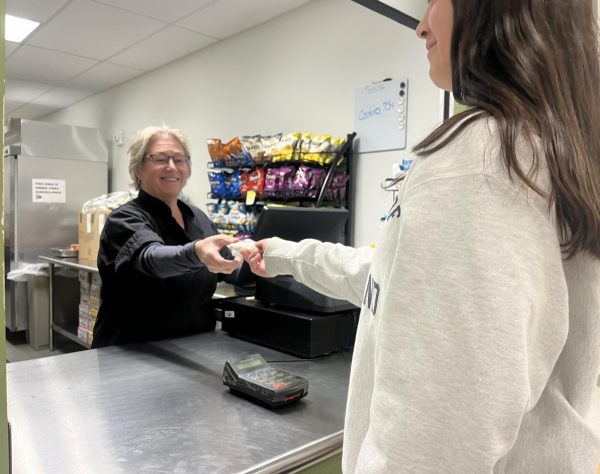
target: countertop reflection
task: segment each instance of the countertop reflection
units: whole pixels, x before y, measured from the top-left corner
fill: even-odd
[[[14,474],[47,473],[79,474],[84,473],[233,473],[241,471],[343,429],[343,423],[351,358],[348,352],[335,354],[314,360],[305,360],[232,338],[221,331],[172,340],[105,348],[7,364],[8,414],[12,432],[12,461]],[[309,381],[309,394],[298,403],[274,411],[230,393],[221,380],[224,362],[258,352],[274,366],[306,377]]]

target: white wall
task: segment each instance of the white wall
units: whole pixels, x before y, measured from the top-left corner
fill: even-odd
[[[125,147],[112,146],[110,190],[126,189],[130,181],[127,170],[126,145],[137,130],[148,125],[164,122],[170,126],[183,129],[189,136],[192,147],[193,173],[184,192],[197,205],[204,209],[209,188],[205,164],[209,159],[205,142],[210,136],[228,140],[239,135],[300,131],[344,136],[353,129],[354,88],[388,77],[409,77],[408,147],[412,146],[440,121],[440,93],[430,82],[424,44],[416,38],[414,31],[381,16],[349,0],[314,0],[304,6],[278,18],[46,117],[45,120],[104,129],[108,134],[121,129],[125,131]],[[355,215],[355,245],[365,245],[376,240],[379,218],[391,204],[389,193],[380,190],[380,183],[391,174],[392,164],[406,151],[356,155],[357,165]]]

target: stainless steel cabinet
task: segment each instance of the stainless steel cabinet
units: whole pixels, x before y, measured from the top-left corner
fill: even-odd
[[[4,174],[5,274],[27,263],[36,263],[38,255],[47,254],[50,248],[64,246],[78,241],[78,221],[81,205],[86,201],[107,192],[108,182],[108,152],[107,141],[101,132],[95,129],[11,118],[5,124]],[[6,280],[6,327],[12,331],[27,329],[27,294],[26,283]]]

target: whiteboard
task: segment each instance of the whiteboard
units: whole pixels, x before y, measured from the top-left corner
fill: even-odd
[[[356,88],[355,95],[354,120],[354,129],[357,134],[359,152],[370,152],[394,150],[406,148],[406,140],[408,92],[408,79],[387,79],[383,81]]]

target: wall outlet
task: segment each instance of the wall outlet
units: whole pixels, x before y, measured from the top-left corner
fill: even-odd
[[[124,130],[117,130],[119,131],[115,131],[113,135],[113,142],[118,146],[123,146],[124,144]]]

